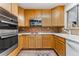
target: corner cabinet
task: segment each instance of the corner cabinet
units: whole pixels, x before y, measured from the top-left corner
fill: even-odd
[[[64,6],[58,6],[52,9],[52,26],[56,26],[63,27],[64,25]]]

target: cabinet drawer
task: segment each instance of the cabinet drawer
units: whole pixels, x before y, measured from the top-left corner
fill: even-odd
[[[54,38],[57,39],[57,40],[62,42],[65,43],[65,39],[57,36]]]
[[[57,41],[56,42],[56,49],[57,53],[61,56],[64,56],[65,54],[65,44],[61,42]]]

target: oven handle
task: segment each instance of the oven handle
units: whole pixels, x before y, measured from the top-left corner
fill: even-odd
[[[16,25],[18,24],[10,22],[2,20],[1,21],[1,22],[10,24],[15,25]]]
[[[17,36],[17,34],[15,35],[11,35],[7,36],[9,35],[0,36],[0,39],[2,39],[10,37]]]

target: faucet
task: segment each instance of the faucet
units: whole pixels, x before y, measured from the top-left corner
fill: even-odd
[[[65,32],[69,34],[71,34],[71,30],[69,29],[64,29],[64,33]]]

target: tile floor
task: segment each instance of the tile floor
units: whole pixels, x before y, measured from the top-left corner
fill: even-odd
[[[52,50],[22,50],[19,54],[18,56],[57,56],[55,52]]]

